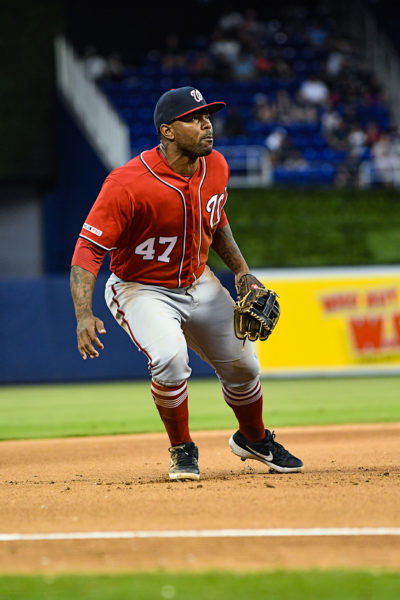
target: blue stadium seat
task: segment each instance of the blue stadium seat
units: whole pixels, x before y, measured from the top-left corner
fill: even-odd
[[[305,148],[302,154],[305,159],[309,161],[313,161],[317,160],[319,156],[319,152],[313,148]]]

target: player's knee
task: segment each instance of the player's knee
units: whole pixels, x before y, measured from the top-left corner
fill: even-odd
[[[189,366],[189,359],[186,346],[181,345],[175,348],[166,348],[164,352],[160,355],[151,368],[151,375],[159,384],[166,386],[173,386],[178,385],[189,377],[191,373],[191,369]]]
[[[253,361],[245,363],[240,369],[235,372],[235,376],[231,378],[235,384],[245,386],[252,383],[259,378],[260,374],[260,367],[258,361]]]
[[[239,360],[235,360],[222,366],[217,370],[217,374],[224,385],[228,387],[234,387],[240,389],[253,384],[260,377],[261,371],[258,359],[253,353],[248,353]]]

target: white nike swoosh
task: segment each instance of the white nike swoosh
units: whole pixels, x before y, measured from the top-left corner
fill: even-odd
[[[252,453],[257,455],[263,459],[264,459],[269,461],[273,459],[273,455],[270,451],[269,455],[265,455],[258,452],[246,445],[246,448]]]

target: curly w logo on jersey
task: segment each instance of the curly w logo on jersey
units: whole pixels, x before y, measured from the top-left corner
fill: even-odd
[[[218,224],[221,218],[221,211],[225,202],[224,199],[226,200],[226,187],[224,193],[219,196],[216,194],[211,197],[207,202],[206,207],[207,212],[210,213],[210,227],[212,228]]]

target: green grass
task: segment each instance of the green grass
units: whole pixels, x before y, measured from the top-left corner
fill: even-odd
[[[0,597],[4,600],[69,600],[73,598],[88,600],[150,600],[161,599],[186,600],[251,600],[259,599],[284,600],[399,600],[400,575],[395,573],[326,571],[286,572],[277,572],[238,574],[210,573],[200,574],[126,574],[109,576],[105,575],[39,576],[0,576]]]
[[[122,382],[87,384],[12,386],[0,388],[0,439],[19,439],[127,433],[160,432],[164,430],[150,394],[149,382]],[[265,425],[272,428],[287,426],[388,422],[400,421],[400,377],[367,377],[363,378],[310,379],[288,380],[263,380]],[[190,425],[192,430],[234,428],[236,423],[233,413],[223,401],[219,383],[216,379],[194,379],[189,382]]]

